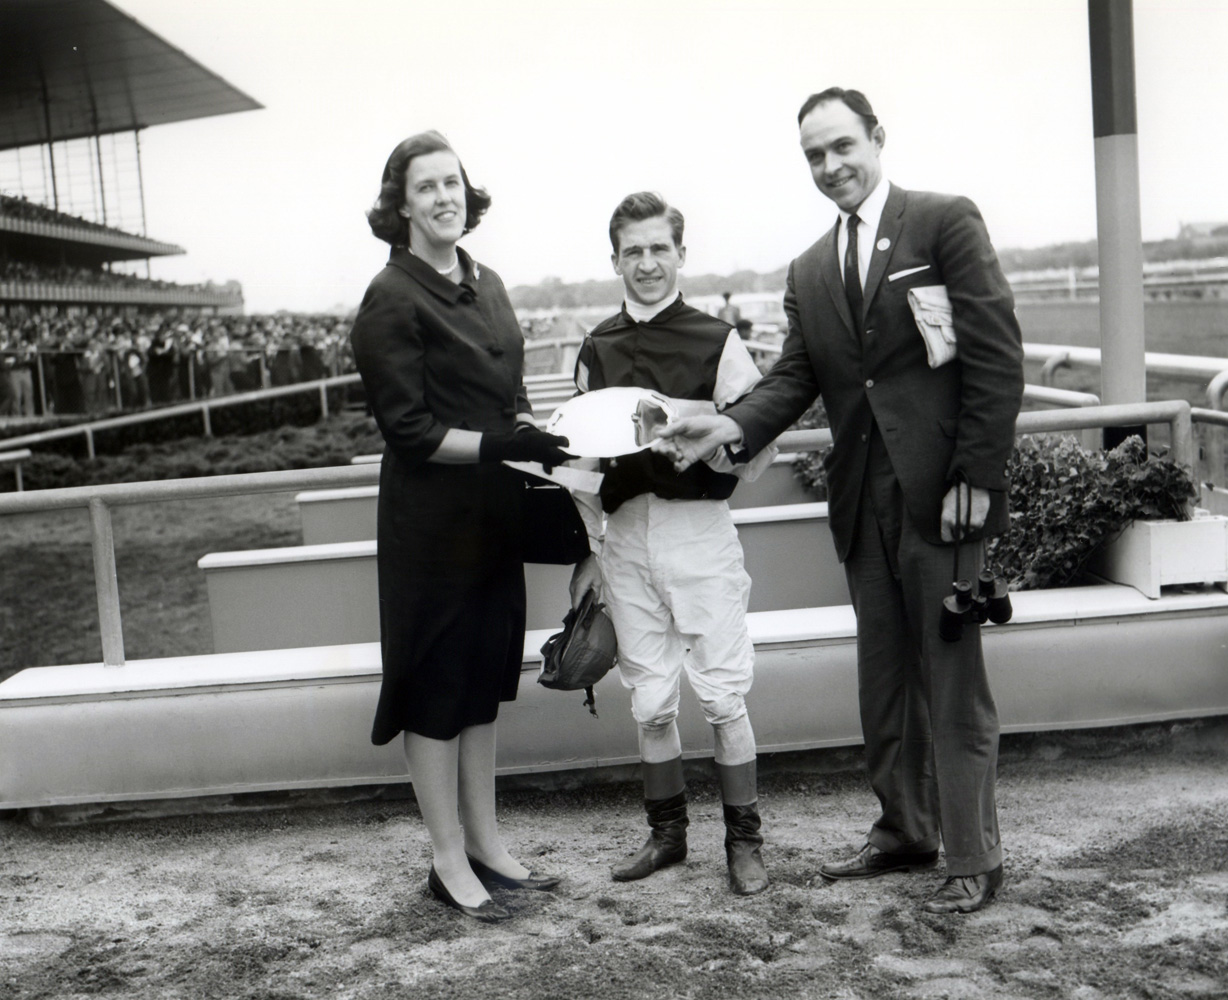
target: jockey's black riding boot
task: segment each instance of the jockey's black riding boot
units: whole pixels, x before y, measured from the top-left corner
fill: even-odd
[[[738,765],[716,765],[722,794],[724,819],[726,827],[725,843],[731,891],[739,895],[751,895],[765,890],[770,884],[761,855],[763,840],[760,830],[761,823],[757,808],[756,761]]]
[[[688,824],[685,787],[682,769],[682,761],[679,757],[663,763],[643,763],[646,813],[651,832],[644,844],[638,851],[612,868],[612,878],[618,881],[630,881],[644,878],[659,869],[681,861],[687,856],[686,831]]]

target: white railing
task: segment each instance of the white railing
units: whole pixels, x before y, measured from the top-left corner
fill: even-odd
[[[1223,398],[1228,387],[1228,358],[1153,352],[1146,352],[1145,366],[1148,373],[1208,381],[1208,404],[1213,409],[1223,409]],[[1101,366],[1101,351],[1097,348],[1028,343],[1023,343],[1024,360],[1041,363],[1041,384],[1045,389],[1052,388],[1053,375],[1058,369],[1066,367],[1082,367],[1098,370]],[[781,347],[773,343],[750,341],[746,344],[751,350],[768,356],[780,354]],[[1073,402],[1073,397],[1065,400],[1054,396],[1055,405],[1090,405],[1085,402]],[[1040,391],[1032,390],[1029,397],[1044,402],[1047,397]]]
[[[1213,409],[1223,409],[1224,386],[1228,381],[1228,358],[1153,352],[1144,354],[1146,373],[1208,381],[1207,393],[1209,406]],[[1041,362],[1041,384],[1051,385],[1054,373],[1060,368],[1079,367],[1099,370],[1101,366],[1101,352],[1099,348],[1024,343],[1024,361]]]
[[[550,349],[558,350],[568,347],[579,347],[583,339],[572,337],[564,337],[562,338],[546,338],[526,340],[524,344],[525,353],[530,353],[541,350]]]
[[[192,347],[171,360],[169,371],[163,370],[172,385],[180,386],[186,381],[186,402],[244,391],[234,386],[234,376],[246,371],[248,377],[256,376],[260,389],[271,387],[271,367],[277,365],[282,356],[290,354],[290,348],[276,348],[271,353],[262,349],[230,348],[217,353]],[[106,387],[108,396],[113,392],[115,409],[131,411],[162,405],[170,398],[151,403],[148,371],[149,353],[142,353],[143,371],[138,375],[126,371],[126,351],[107,346],[98,353],[105,360],[100,368],[95,370],[91,362],[91,374],[111,384]],[[0,349],[0,364],[32,367],[44,416],[49,412],[48,394],[60,388],[48,384],[57,380],[55,361],[67,357],[72,359],[77,388],[84,397],[86,389],[81,365],[88,353],[81,350],[37,349],[31,350]],[[96,398],[82,401],[86,410],[66,412],[64,416],[88,415],[100,411],[101,401]],[[336,376],[353,372],[341,372],[337,357],[320,369]],[[125,407],[125,397],[135,394],[145,401]],[[318,380],[295,378],[293,383],[308,385]],[[198,382],[211,382],[208,387],[201,385],[202,393],[198,395]],[[47,369],[51,365],[50,380]]]
[[[125,663],[122,624],[110,508],[135,503],[363,486],[378,484],[380,465],[372,463],[317,469],[294,470],[124,484],[97,485],[6,494],[0,494],[0,515],[77,508],[89,510],[103,663],[117,668]],[[1017,417],[1016,432],[1022,434],[1161,423],[1170,427],[1172,457],[1178,463],[1192,468],[1193,450],[1190,407],[1184,400],[1024,412]],[[777,440],[782,452],[816,451],[832,443],[829,428],[786,432]]]
[[[0,445],[6,448],[34,446],[56,440],[84,436],[89,458],[95,457],[94,436],[97,432],[120,427],[152,422],[187,414],[200,414],[204,436],[212,436],[211,410],[306,392],[315,392],[319,394],[322,416],[327,417],[329,413],[327,391],[330,387],[351,385],[360,382],[358,374],[348,374],[323,379],[217,397],[211,397],[108,418],[80,423],[0,440]]]
[[[1099,292],[1099,267],[1094,266],[1054,268],[1009,273],[1007,278],[1017,299],[1031,302],[1058,297],[1068,300],[1095,298]],[[1143,286],[1145,294],[1156,299],[1160,293],[1192,287],[1203,289],[1219,289],[1228,284],[1228,259],[1220,258],[1145,262],[1143,266]]]
[[[207,397],[192,401],[55,428],[0,440],[0,448],[22,448],[80,436],[85,438],[88,458],[95,457],[95,434],[109,429],[158,421],[188,414],[200,414],[203,436],[212,436],[211,410],[305,392],[319,393],[321,417],[329,417],[328,389],[360,384],[361,378],[356,372],[322,379],[216,397]],[[566,390],[567,395],[574,393],[574,386],[560,374],[525,376],[525,383],[531,399],[546,399],[562,393],[564,380],[571,388]]]

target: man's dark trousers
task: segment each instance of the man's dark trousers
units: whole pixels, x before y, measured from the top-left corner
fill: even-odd
[[[985,669],[978,625],[965,625],[959,642],[946,642],[937,634],[942,601],[951,591],[954,548],[928,543],[915,530],[877,427],[872,432],[857,517],[856,539],[844,567],[857,620],[859,698],[869,777],[883,808],[869,835],[869,844],[888,852],[931,852],[944,842],[947,876],[975,875],[993,869],[1003,862],[994,797],[999,725]],[[983,541],[961,544],[959,575],[973,581],[983,561]]]

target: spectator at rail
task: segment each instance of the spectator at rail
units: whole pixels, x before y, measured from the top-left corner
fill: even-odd
[[[299,376],[301,381],[312,381],[324,378],[329,375],[321,348],[326,335],[322,328],[312,322],[303,333],[301,342],[299,346],[300,366]]]
[[[180,362],[180,351],[172,328],[162,323],[151,324],[153,335],[151,336],[147,368],[151,402],[155,404],[163,404],[171,402],[178,398],[176,372]]]
[[[118,327],[113,344],[113,354],[119,374],[120,388],[119,396],[124,408],[129,409],[148,404],[148,388],[145,373],[145,361],[131,335],[125,327]]]
[[[16,393],[12,372],[16,364],[16,353],[13,349],[10,331],[6,324],[0,321],[0,417],[14,414]]]
[[[113,402],[109,392],[111,381],[108,375],[109,360],[101,336],[93,332],[85,341],[83,350],[75,358],[82,389],[85,409],[88,413],[104,413]]]
[[[50,354],[50,364],[43,363],[44,372],[48,374],[50,386],[51,406],[56,413],[81,413],[84,409],[84,399],[81,384],[76,365],[76,354],[80,352],[82,345],[80,340],[81,332],[60,321],[51,331],[50,342],[66,346],[68,350],[56,350]]]
[[[301,373],[301,357],[297,337],[285,330],[279,322],[275,327],[275,335],[270,344],[269,374],[272,386],[282,386],[296,383],[302,380]]]
[[[36,414],[34,369],[37,352],[33,340],[35,335],[31,320],[18,310],[10,310],[8,315],[0,318],[0,371],[6,374],[10,394],[7,404],[0,404],[0,414],[7,415],[30,416]]]
[[[257,328],[248,332],[244,340],[243,373],[242,386],[232,373],[234,384],[242,391],[260,389],[265,385],[267,366],[267,356],[268,342],[263,330]]]
[[[731,292],[726,291],[722,293],[724,301],[717,314],[717,318],[738,329],[741,319],[741,312],[739,307],[731,302]]]
[[[206,337],[203,352],[204,364],[207,369],[208,395],[214,397],[234,392],[231,376],[232,359],[230,339],[224,327],[219,324],[211,329]]]

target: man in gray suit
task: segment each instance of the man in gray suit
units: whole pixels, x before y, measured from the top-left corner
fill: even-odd
[[[984,560],[984,538],[1007,527],[1007,465],[1022,395],[1022,347],[1012,297],[976,206],[966,198],[903,190],[884,179],[880,157],[886,135],[862,93],[835,87],[809,98],[798,113],[801,143],[817,188],[840,209],[837,224],[790,265],[784,302],[790,329],[779,360],[753,391],[718,416],[683,419],[667,428],[661,444],[681,467],[723,446],[742,461],[769,443],[821,395],[831,423],[834,444],[827,460],[830,523],[858,622],[859,701],[869,776],[882,808],[859,853],[819,869],[829,880],[862,878],[932,866],[944,846],[947,879],[922,905],[932,913],[971,912],[988,903],[1002,882],[1002,856],[994,792],[999,728],[975,624],[957,642],[944,642],[937,633],[943,599],[950,593],[956,518],[972,527],[959,552],[961,574],[974,579]],[[945,287],[955,348],[943,362],[941,337],[927,349],[908,299],[942,296],[935,286]]]

